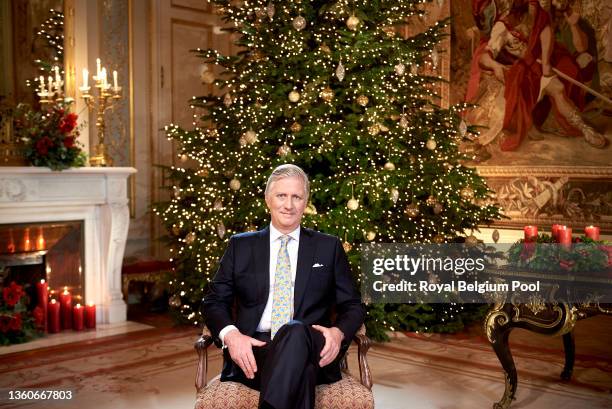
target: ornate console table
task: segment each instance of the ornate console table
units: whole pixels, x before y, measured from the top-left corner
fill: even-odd
[[[505,389],[501,400],[493,405],[493,409],[508,409],[515,397],[518,381],[517,372],[508,341],[511,331],[516,328],[521,328],[541,334],[552,336],[562,336],[565,354],[565,363],[564,368],[560,376],[562,380],[569,380],[572,375],[575,353],[575,345],[573,329],[578,320],[601,314],[612,315],[612,305],[599,303],[600,296],[584,288],[591,289],[595,286],[600,286],[608,292],[612,285],[612,279],[603,277],[585,277],[583,281],[572,280],[576,285],[576,292],[571,296],[571,301],[559,292],[559,285],[554,283],[563,280],[563,276],[552,277],[548,275],[529,273],[522,273],[523,278],[534,279],[544,279],[550,281],[539,294],[531,294],[527,300],[520,299],[519,294],[500,294],[486,316],[484,323],[484,329],[488,340],[491,344],[504,370],[505,378]],[[587,284],[581,289],[580,284]]]

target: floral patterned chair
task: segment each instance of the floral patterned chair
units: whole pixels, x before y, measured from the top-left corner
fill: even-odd
[[[366,355],[370,345],[370,340],[365,334],[365,328],[363,325],[355,336],[353,341],[357,344],[360,381],[349,374],[346,356],[341,360],[342,379],[336,383],[317,386],[315,409],[374,409],[374,399],[371,391],[372,385],[372,379]],[[260,393],[237,382],[220,382],[219,375],[206,384],[208,348],[213,344],[213,340],[208,329],[204,328],[203,334],[194,345],[198,355],[198,363],[195,383],[197,394],[195,409],[257,409]]]

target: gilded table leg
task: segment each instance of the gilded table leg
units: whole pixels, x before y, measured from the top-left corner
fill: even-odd
[[[514,361],[509,346],[508,339],[512,328],[505,327],[493,331],[495,341],[492,344],[494,350],[504,370],[505,376],[505,389],[501,400],[493,405],[493,409],[508,409],[510,406],[515,396],[517,388],[517,373]]]
[[[575,341],[574,334],[573,330],[563,335],[563,342],[565,354],[565,365],[563,370],[560,376],[562,380],[570,380],[572,375],[574,365],[575,355]]]

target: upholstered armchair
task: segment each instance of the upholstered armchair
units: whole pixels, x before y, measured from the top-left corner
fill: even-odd
[[[317,386],[315,409],[374,409],[374,402],[371,390],[372,384],[372,379],[366,355],[370,345],[370,340],[365,334],[365,328],[363,325],[355,336],[354,341],[357,345],[360,381],[348,373],[348,367],[346,355],[341,360],[342,380],[332,384]],[[195,409],[257,409],[260,393],[237,382],[220,382],[219,375],[206,384],[208,360],[208,348],[213,344],[213,340],[208,329],[204,328],[203,334],[194,345],[198,355],[198,361],[195,385],[197,392]]]

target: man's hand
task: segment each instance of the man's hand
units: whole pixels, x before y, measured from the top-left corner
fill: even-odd
[[[505,72],[506,72],[508,68],[501,64],[497,64],[493,65],[493,71],[496,78],[503,84],[505,83]]]
[[[253,379],[257,371],[257,367],[253,352],[253,346],[257,346],[260,347],[266,345],[266,343],[242,334],[239,330],[235,329],[225,334],[223,342],[228,348],[231,358],[243,371],[248,379]]]
[[[333,327],[329,328],[317,325],[312,325],[312,328],[322,333],[325,339],[325,344],[320,354],[321,358],[319,362],[319,366],[323,367],[329,364],[335,360],[340,350],[341,343],[344,338],[344,334],[337,327]]]

